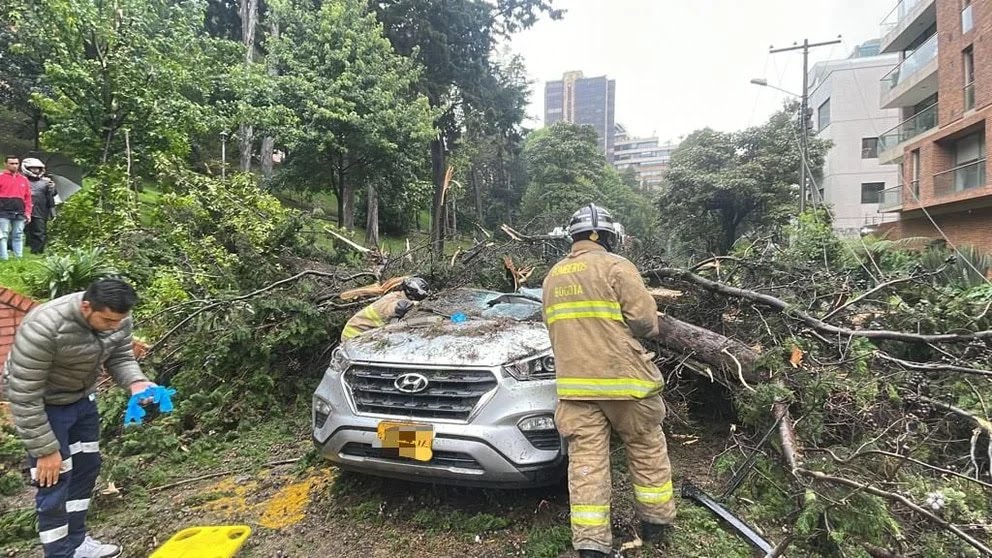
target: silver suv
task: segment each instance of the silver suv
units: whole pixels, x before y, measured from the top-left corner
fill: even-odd
[[[344,469],[402,479],[475,486],[522,487],[555,484],[563,478],[566,452],[552,420],[556,401],[554,364],[547,332],[542,322],[540,290],[524,289],[514,294],[472,289],[457,289],[443,293],[439,300],[427,300],[401,320],[345,342],[333,352],[331,362],[313,396],[313,440],[322,455]]]

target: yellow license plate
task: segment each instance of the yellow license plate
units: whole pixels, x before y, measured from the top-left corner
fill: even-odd
[[[432,457],[433,427],[429,424],[383,421],[378,424],[375,447],[392,450],[397,450],[400,457],[408,458],[420,461],[429,461]]]

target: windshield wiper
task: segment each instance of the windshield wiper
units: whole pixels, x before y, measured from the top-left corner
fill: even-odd
[[[507,303],[516,303],[520,301],[525,301],[539,304],[543,304],[543,301],[539,298],[521,293],[506,293],[500,295],[493,299],[487,302],[488,307],[492,307],[498,304]]]

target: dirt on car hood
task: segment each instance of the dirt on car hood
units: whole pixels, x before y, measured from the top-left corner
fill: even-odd
[[[539,322],[527,322],[506,318],[480,319],[475,318],[459,323],[438,316],[402,322],[374,330],[346,342],[342,346],[351,360],[369,362],[416,364],[435,366],[497,366],[539,354],[550,349],[550,341],[545,326]]]

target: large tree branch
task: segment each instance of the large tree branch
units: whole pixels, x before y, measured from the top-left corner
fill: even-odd
[[[992,338],[992,330],[958,334],[913,334],[904,332],[881,330],[856,330],[835,326],[816,318],[795,306],[775,297],[709,280],[686,270],[674,268],[661,268],[648,272],[659,278],[674,278],[698,285],[713,292],[745,299],[766,306],[790,316],[812,328],[825,333],[846,337],[859,337],[871,339],[882,339],[912,343],[960,342]]]
[[[873,486],[845,478],[829,475],[820,471],[816,471],[799,468],[794,472],[810,478],[817,482],[841,485],[857,489],[903,505],[925,518],[949,531],[985,555],[992,555],[992,549],[980,541],[969,535],[956,526],[935,515],[924,508],[914,503],[902,495],[882,490]]]
[[[992,377],[992,371],[940,363],[924,363],[908,361],[894,357],[883,352],[879,351],[874,354],[880,358],[900,365],[908,369],[929,372],[945,371],[954,372]]]
[[[315,270],[305,270],[295,275],[278,281],[246,294],[235,297],[214,302],[200,308],[188,315],[167,332],[154,343],[148,347],[145,353],[146,357],[154,350],[161,346],[165,340],[169,338],[198,315],[226,304],[249,299],[307,276],[317,276],[336,279],[346,282],[361,277],[367,276],[376,277],[372,272],[359,273],[343,278],[336,274]]]

